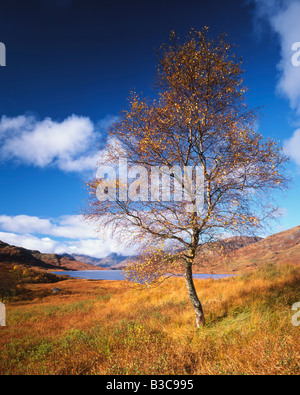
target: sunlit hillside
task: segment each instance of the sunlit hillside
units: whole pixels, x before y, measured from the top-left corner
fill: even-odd
[[[221,259],[218,249],[216,256],[205,260],[201,259],[201,254],[196,259],[196,264],[198,264],[198,271],[205,273],[246,273],[257,269],[267,265],[300,265],[300,226],[281,232],[272,235],[263,239],[250,243],[239,248],[232,248],[232,252],[227,252]]]

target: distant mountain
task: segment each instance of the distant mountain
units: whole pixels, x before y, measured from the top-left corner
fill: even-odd
[[[73,258],[82,262],[84,262],[88,264],[105,268],[110,269],[114,269],[116,270],[124,268],[127,264],[128,260],[134,258],[115,253],[112,253],[106,257],[102,258],[97,258],[85,255],[78,255],[76,254],[72,255]]]
[[[300,225],[298,227],[282,232],[273,235],[266,238],[241,236],[232,237],[225,239],[221,242],[213,243],[205,247],[203,255],[199,252],[195,259],[195,264],[194,271],[200,273],[243,273],[262,266],[269,263],[280,264],[300,264]],[[112,253],[105,258],[99,259],[82,255],[73,255],[74,258],[86,263],[93,265],[111,269],[123,269],[131,261],[135,258]],[[220,256],[220,246],[225,252],[224,256]]]
[[[72,258],[78,261],[80,261],[90,265],[97,266],[98,266],[101,259],[86,255],[75,254],[71,254]]]
[[[97,258],[85,255],[72,254],[72,257],[77,260],[92,265],[109,269],[118,270],[122,270],[136,257],[132,256],[125,256],[121,254],[111,253],[107,257],[101,258]],[[258,237],[233,237],[227,239],[222,242],[223,245],[226,245],[226,249],[230,251],[234,251],[238,249],[257,242],[262,239]],[[208,246],[206,250],[206,255],[212,256],[217,248],[217,243],[212,243],[212,245]]]
[[[71,270],[71,271],[78,270],[102,270],[99,268],[95,268],[94,266],[75,260],[71,255],[65,254],[61,255],[55,254],[45,254],[38,251],[25,249],[25,248],[14,246],[0,241],[0,262],[5,264],[20,265],[42,269],[49,270],[62,270],[66,271]]]
[[[223,240],[222,243],[213,243],[209,245],[200,253],[195,257],[195,265],[194,272],[205,273],[243,273],[262,266],[269,263],[274,264],[300,264],[300,226],[283,232],[275,234],[264,239],[257,237],[234,237]],[[85,255],[55,254],[44,254],[38,251],[29,250],[4,243],[0,241],[0,263],[23,265],[49,270],[86,270],[123,269],[131,261],[135,258],[113,253],[106,257],[101,259]],[[221,244],[227,253],[222,258],[220,255],[220,248]]]

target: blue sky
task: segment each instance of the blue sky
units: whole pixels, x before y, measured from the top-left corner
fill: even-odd
[[[210,26],[212,35],[226,32],[237,45],[236,52],[244,58],[245,81],[249,89],[247,102],[254,107],[263,107],[258,130],[265,136],[277,139],[284,145],[291,160],[289,171],[293,178],[293,187],[277,200],[284,213],[280,223],[273,226],[274,232],[300,225],[300,211],[298,207],[300,192],[300,68],[292,64],[292,43],[300,41],[300,2],[296,0],[233,0],[229,1],[175,0],[110,0],[106,1],[80,0],[63,0],[5,1],[1,2],[0,25],[0,41],[6,45],[6,67],[0,67],[0,175],[1,183],[0,206],[0,240],[44,252],[58,252],[81,253],[102,257],[112,252],[127,253],[133,252],[111,239],[105,240],[95,233],[95,229],[82,222],[79,215],[87,196],[83,181],[96,167],[97,148],[105,145],[107,127],[127,105],[127,99],[131,89],[150,97],[156,96],[152,86],[155,74],[156,61],[154,50],[167,40],[170,30],[174,29],[179,36],[186,36],[191,28],[200,29],[206,25]]]

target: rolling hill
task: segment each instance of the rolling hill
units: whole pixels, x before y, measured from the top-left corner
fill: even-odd
[[[37,269],[52,270],[54,271],[59,270],[67,271],[82,270],[99,270],[103,269],[99,267],[95,267],[86,263],[78,261],[71,256],[67,254],[62,255],[52,254],[45,254],[38,251],[25,249],[25,248],[14,246],[0,241],[0,263],[5,264],[20,265],[37,268]]]
[[[202,273],[219,273],[223,272],[230,273],[245,273],[268,264],[274,264],[279,265],[283,264],[300,265],[300,226],[299,226],[286,231],[280,232],[242,247],[235,249],[224,256],[223,258],[215,257],[209,262],[201,259],[201,255],[196,258],[197,265]]]
[[[212,245],[205,252],[205,258],[199,253],[195,260],[195,265],[194,272],[203,273],[245,273],[268,264],[300,264],[300,225],[298,227],[272,235],[263,239],[256,237],[233,237],[225,240],[222,244],[226,246],[226,254],[220,258],[218,242]],[[53,254],[45,254],[38,251],[28,250],[24,248],[13,246],[0,241],[0,263],[19,264],[46,270],[88,270],[123,269],[133,257],[129,257],[112,253],[107,257],[101,259],[84,255],[73,255],[65,254],[61,255]]]

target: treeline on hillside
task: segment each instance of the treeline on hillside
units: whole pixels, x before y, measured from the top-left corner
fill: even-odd
[[[3,301],[14,296],[18,295],[24,291],[25,284],[34,283],[55,283],[64,279],[57,276],[53,274],[29,268],[19,265],[7,265],[0,262],[0,301],[4,302]]]

